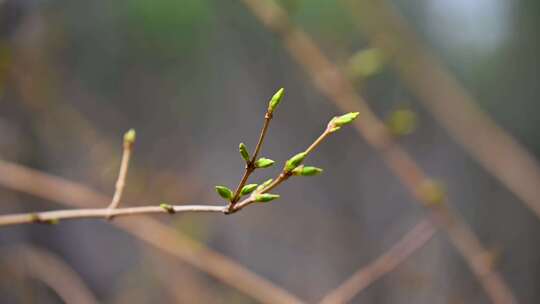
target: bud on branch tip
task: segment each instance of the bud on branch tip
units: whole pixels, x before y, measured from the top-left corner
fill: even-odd
[[[255,201],[258,202],[269,202],[276,199],[280,197],[280,195],[274,194],[265,193],[263,194],[257,194],[255,197]]]
[[[280,88],[272,97],[269,103],[268,110],[269,113],[273,113],[275,109],[281,101],[282,98],[284,94],[284,88]]]
[[[334,132],[338,130],[343,126],[350,123],[355,119],[356,119],[359,114],[359,112],[349,112],[349,113],[339,116],[334,117],[329,123],[329,128],[330,132]]]
[[[136,133],[134,129],[131,129],[125,133],[124,136],[124,142],[130,144],[134,144],[136,137]]]

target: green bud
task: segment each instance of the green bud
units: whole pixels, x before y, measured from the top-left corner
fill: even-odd
[[[233,192],[228,188],[224,186],[215,186],[216,191],[221,197],[225,199],[230,200],[233,198]]]
[[[284,89],[282,88],[280,88],[272,97],[269,103],[268,110],[269,113],[273,113],[275,109],[281,101],[282,98],[284,94]]]
[[[262,190],[272,183],[273,181],[272,177],[271,179],[266,180],[266,181],[257,187],[256,190],[258,192]]]
[[[383,69],[386,61],[385,54],[381,50],[374,48],[369,49],[361,50],[351,57],[347,69],[350,75],[354,77],[356,76],[367,77],[375,75]]]
[[[160,207],[166,211],[166,212],[170,214],[174,214],[175,212],[174,207],[172,205],[164,203],[162,203],[158,206]]]
[[[265,193],[263,194],[257,194],[255,197],[255,201],[258,202],[269,202],[276,199],[280,197],[280,195],[274,194]]]
[[[254,164],[256,168],[266,168],[272,166],[274,163],[274,161],[270,159],[262,157],[257,160],[256,160]]]
[[[437,181],[431,179],[427,179],[420,184],[419,190],[421,195],[424,199],[429,205],[437,205],[443,203],[446,197],[446,193],[445,188],[443,184]]]
[[[311,166],[304,166],[302,165],[296,168],[292,171],[293,175],[300,176],[312,176],[317,175],[323,172],[323,169]]]
[[[349,113],[339,116],[334,117],[329,123],[329,128],[331,132],[337,131],[338,130],[343,126],[352,122],[359,114],[359,112],[349,112]]]
[[[134,129],[131,129],[125,133],[124,136],[124,143],[132,145],[134,144],[136,137],[136,133]]]
[[[240,195],[245,195],[249,194],[254,191],[257,187],[259,185],[255,184],[248,184],[243,187],[240,193],[242,194]]]
[[[243,159],[247,162],[249,162],[250,158],[249,151],[248,153],[247,147],[244,143],[240,143],[239,146],[239,151]]]
[[[288,160],[285,165],[285,171],[289,172],[293,170],[297,167],[303,162],[307,155],[307,153],[306,152],[302,152],[297,154]]]
[[[392,133],[397,136],[407,135],[412,133],[416,129],[417,123],[417,115],[412,111],[408,109],[401,109],[393,112],[392,113],[386,122],[387,126]]]

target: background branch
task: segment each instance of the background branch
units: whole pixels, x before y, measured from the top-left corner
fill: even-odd
[[[430,219],[424,219],[417,224],[401,239],[386,252],[371,263],[361,268],[336,288],[325,295],[320,302],[322,304],[331,304],[346,303],[353,299],[356,295],[369,286],[374,282],[395,269],[415,252],[424,246],[436,234],[436,229]]]
[[[397,145],[387,131],[384,123],[375,116],[364,99],[357,93],[352,85],[335,65],[331,63],[305,32],[291,22],[286,13],[273,1],[243,0],[246,5],[257,18],[267,27],[278,34],[284,45],[291,55],[309,75],[317,88],[343,111],[358,111],[362,113],[362,118],[353,122],[356,129],[381,155],[384,161],[409,191],[437,220],[438,225],[446,231],[454,245],[462,255],[492,301],[497,304],[516,303],[512,292],[503,279],[482,257],[487,256],[486,251],[472,231],[458,213],[450,209],[449,204],[443,203],[434,204],[425,192],[425,185],[431,180],[406,152]]]
[[[98,301],[77,273],[68,265],[58,257],[48,251],[27,245],[19,245],[9,250],[10,258],[6,266],[16,271],[21,270],[24,274],[42,282],[53,290],[64,303],[97,304]]]
[[[462,145],[483,168],[494,176],[520,199],[539,218],[540,216],[540,167],[534,157],[515,139],[477,106],[477,103],[470,94],[425,46],[407,23],[390,4],[383,0],[379,1],[363,0],[359,1],[341,0],[347,3],[347,11],[353,16],[352,20],[357,24],[359,29],[370,39],[373,45],[385,51],[396,68],[398,74],[416,95],[423,104],[458,143]]]

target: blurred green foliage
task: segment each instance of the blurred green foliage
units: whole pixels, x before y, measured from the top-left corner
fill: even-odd
[[[179,1],[175,0],[157,0],[153,1],[139,0],[130,0],[117,5],[125,6],[122,12],[125,16],[127,22],[126,27],[132,35],[138,37],[134,42],[141,48],[147,48],[154,52],[158,51],[170,55],[176,54],[179,51],[185,52],[195,50],[199,44],[203,35],[211,20],[210,16],[212,12],[208,1],[190,0]]]

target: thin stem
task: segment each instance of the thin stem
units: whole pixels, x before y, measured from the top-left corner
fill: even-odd
[[[40,281],[53,290],[62,301],[64,303],[96,304],[99,303],[96,298],[79,275],[66,263],[57,256],[50,252],[42,249],[27,245],[18,245],[9,251],[8,256],[10,261],[6,261],[7,267],[17,272],[21,271],[24,275],[32,277]]]
[[[255,162],[262,147],[263,142],[266,134],[269,127],[269,124],[272,118],[273,118],[273,114],[267,111],[265,115],[265,118],[262,130],[261,131],[255,150],[251,159],[251,163]]]
[[[328,128],[305,150],[305,153],[309,154],[310,153],[322,143],[332,132]]]
[[[346,303],[352,300],[356,295],[376,281],[395,269],[415,252],[424,246],[436,233],[436,228],[429,219],[425,219],[420,222],[401,239],[386,252],[375,260],[357,271],[340,285],[329,292],[320,302],[320,304],[329,304]]]
[[[120,169],[115,188],[115,192],[112,200],[108,208],[112,210],[116,208],[119,204],[122,196],[125,185],[129,164],[133,148],[133,142],[124,141],[123,147],[123,151]]]
[[[174,205],[169,208],[165,208],[158,206],[147,206],[124,208],[117,208],[113,209],[105,208],[62,210],[28,213],[17,214],[0,216],[0,226],[5,226],[36,223],[54,223],[58,221],[72,219],[95,218],[105,218],[121,216],[129,216],[145,214],[164,213],[191,212],[214,212],[223,213],[227,210],[225,206],[202,205]]]
[[[256,169],[254,164],[262,147],[263,142],[269,127],[270,122],[273,117],[273,114],[267,111],[265,115],[264,123],[260,133],[259,138],[252,156],[248,163],[246,164],[245,171],[234,193],[233,197],[228,206],[228,210],[231,211],[233,210],[235,205],[240,198],[240,193],[242,189],[248,181],[249,177],[254,171]]]
[[[232,199],[229,204],[229,209],[232,209],[239,199],[240,197],[240,193],[242,189],[245,185],[246,184],[249,177],[253,172],[256,169],[251,161],[250,162],[246,164],[246,167],[243,175],[237,187]]]

